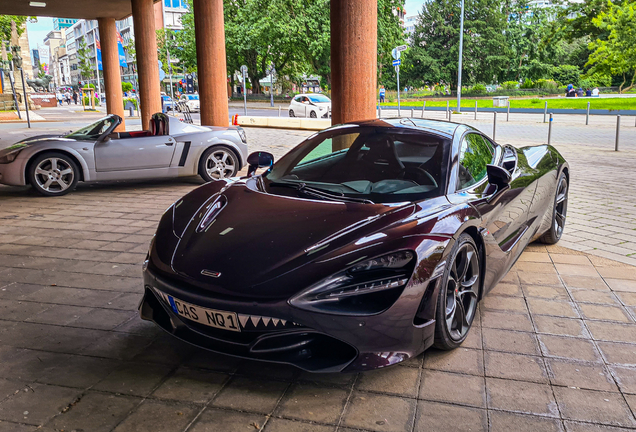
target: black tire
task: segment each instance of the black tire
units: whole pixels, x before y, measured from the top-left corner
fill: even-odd
[[[230,148],[218,145],[208,148],[203,154],[199,162],[199,175],[207,182],[220,179],[232,177],[236,176],[240,168],[240,164],[237,156]]]
[[[291,108],[289,111],[289,117],[295,117],[295,114],[293,110]]]
[[[551,224],[550,228],[540,237],[539,242],[546,244],[556,244],[562,236],[566,221],[569,186],[568,180],[566,175],[564,172],[560,174],[557,184],[552,211]]]
[[[465,233],[460,236],[452,249],[442,278],[437,300],[435,337],[434,346],[439,349],[448,350],[457,348],[465,340],[472,325],[476,313],[481,279],[480,252],[471,236]]]
[[[317,115],[315,111],[311,111],[310,114],[310,118],[317,118]]]
[[[65,154],[57,152],[44,152],[39,154],[30,162],[27,174],[27,177],[34,190],[45,196],[63,196],[75,189],[80,176],[80,172],[78,166],[72,158]]]

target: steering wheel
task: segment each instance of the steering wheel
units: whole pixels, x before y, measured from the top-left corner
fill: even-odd
[[[431,183],[429,184],[433,186],[437,189],[438,185],[434,178],[433,178],[429,172],[424,169],[420,167],[417,167],[413,169],[417,175],[419,185],[424,185],[419,182],[419,180],[422,175]]]

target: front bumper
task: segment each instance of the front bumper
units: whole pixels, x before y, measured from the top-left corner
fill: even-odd
[[[191,344],[216,352],[243,358],[293,365],[310,372],[353,372],[381,368],[395,364],[417,355],[434,342],[434,320],[415,326],[412,318],[419,305],[421,295],[408,295],[386,311],[375,316],[341,316],[303,311],[288,305],[286,301],[254,302],[218,299],[176,282],[154,274],[151,270],[145,270],[144,275],[145,292],[139,308],[141,318],[152,321],[174,336]],[[264,325],[260,320],[258,326],[241,325],[241,333],[212,328],[179,316],[157,296],[155,289],[186,302],[207,308],[233,312],[258,317],[272,317],[287,321],[287,326]],[[406,303],[413,312],[404,313]],[[415,287],[410,294],[416,294],[421,287]]]
[[[15,160],[7,164],[0,164],[0,184],[12,185],[17,186],[26,186],[25,175],[25,171],[27,160],[19,156]]]

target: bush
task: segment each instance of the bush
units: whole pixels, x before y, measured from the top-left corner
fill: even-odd
[[[482,84],[477,84],[475,85],[469,89],[469,93],[476,94],[486,94],[487,92],[486,86]]]
[[[133,89],[133,85],[129,82],[123,82],[121,83],[122,87],[122,91],[125,92],[129,92]]]
[[[516,81],[507,81],[503,83],[502,82],[502,87],[507,90],[515,89],[518,87],[519,83]]]
[[[571,84],[575,86],[579,86],[579,82],[581,73],[580,69],[576,66],[572,65],[560,65],[552,68],[551,73],[552,78],[556,81],[562,85],[566,85]]]
[[[543,79],[539,79],[533,83],[533,88],[551,90],[555,90],[559,87],[555,81]]]
[[[90,106],[90,103],[89,96],[84,96],[84,105],[86,106]],[[99,98],[97,97],[95,97],[95,106],[98,106],[99,104]]]
[[[520,84],[519,88],[525,89],[534,88],[534,83],[528,78],[526,78],[523,83]]]
[[[579,85],[584,88],[603,87],[610,87],[612,83],[612,77],[610,76],[598,73],[585,76],[585,74],[580,81]]]
[[[125,110],[128,103],[129,102],[133,104],[136,111],[138,108],[138,103],[137,99],[131,98],[124,98],[123,101],[123,105]]]

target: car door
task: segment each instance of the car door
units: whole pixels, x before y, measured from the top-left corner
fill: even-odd
[[[486,271],[486,286],[493,286],[508,270],[520,255],[532,234],[528,229],[528,216],[537,183],[528,183],[524,173],[518,169],[518,164],[511,166],[509,158],[507,165],[503,165],[501,150],[487,138],[476,132],[469,132],[464,135],[460,142],[456,174],[456,192],[449,199],[455,202],[468,202],[476,208],[482,217],[482,226],[488,254],[491,260]],[[487,164],[497,164],[511,171],[512,180],[508,188],[498,190],[488,183]]]
[[[167,168],[170,166],[176,145],[173,137],[166,135],[161,136],[134,137],[124,138],[107,138],[103,141],[99,142],[95,145],[95,159],[96,171],[102,172],[158,169]],[[143,173],[144,176],[149,173]]]
[[[302,96],[296,96],[292,101],[292,110],[293,110],[296,117],[304,117],[305,115],[305,107],[301,102]]]

